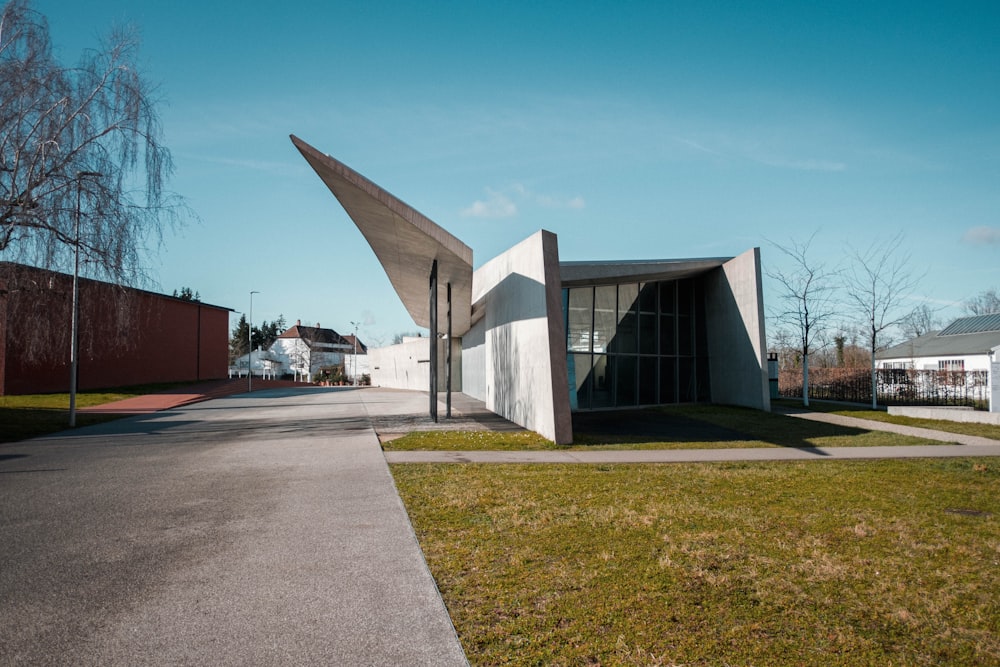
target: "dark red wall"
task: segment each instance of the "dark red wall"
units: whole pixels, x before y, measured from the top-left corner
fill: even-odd
[[[89,280],[80,280],[80,347],[78,389],[85,390],[153,383],[182,382],[227,378],[228,370],[229,309]],[[0,279],[0,395],[69,391],[72,277],[20,267],[16,290]]]

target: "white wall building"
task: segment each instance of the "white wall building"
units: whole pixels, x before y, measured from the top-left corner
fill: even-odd
[[[344,366],[346,355],[354,350],[353,344],[333,330],[320,327],[319,323],[314,327],[302,325],[300,320],[284,332],[273,343],[268,352],[280,365],[279,376],[283,374],[292,374],[296,381],[310,382],[322,368],[334,366]]]
[[[878,352],[876,358],[879,368],[914,370],[964,371],[986,371],[990,369],[991,359],[1000,360],[1000,313],[957,319],[940,332],[932,332]]]

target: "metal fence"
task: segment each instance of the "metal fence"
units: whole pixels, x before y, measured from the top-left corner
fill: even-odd
[[[990,387],[987,371],[954,371],[887,369],[877,369],[878,404],[887,405],[969,406],[979,409],[988,409]],[[861,403],[871,403],[871,383],[870,368],[811,368],[809,397],[819,400],[830,400]],[[779,396],[790,398],[802,397],[802,369],[788,369],[779,372]]]

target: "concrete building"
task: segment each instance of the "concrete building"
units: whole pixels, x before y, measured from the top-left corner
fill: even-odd
[[[473,271],[472,250],[444,229],[350,168],[292,135],[292,142],[335,196],[371,246],[416,325],[429,328],[431,341],[410,339],[399,345],[370,351],[373,385],[430,389],[429,412],[437,419],[437,392],[459,391],[484,401],[487,408],[558,443],[572,442],[572,411],[692,402],[716,402],[770,410],[767,373],[759,249],[752,249],[734,258],[615,262],[560,262],[556,235],[543,229]]]

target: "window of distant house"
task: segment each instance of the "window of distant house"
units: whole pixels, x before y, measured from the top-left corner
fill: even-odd
[[[939,360],[938,365],[938,371],[964,371],[964,360],[956,360]]]

